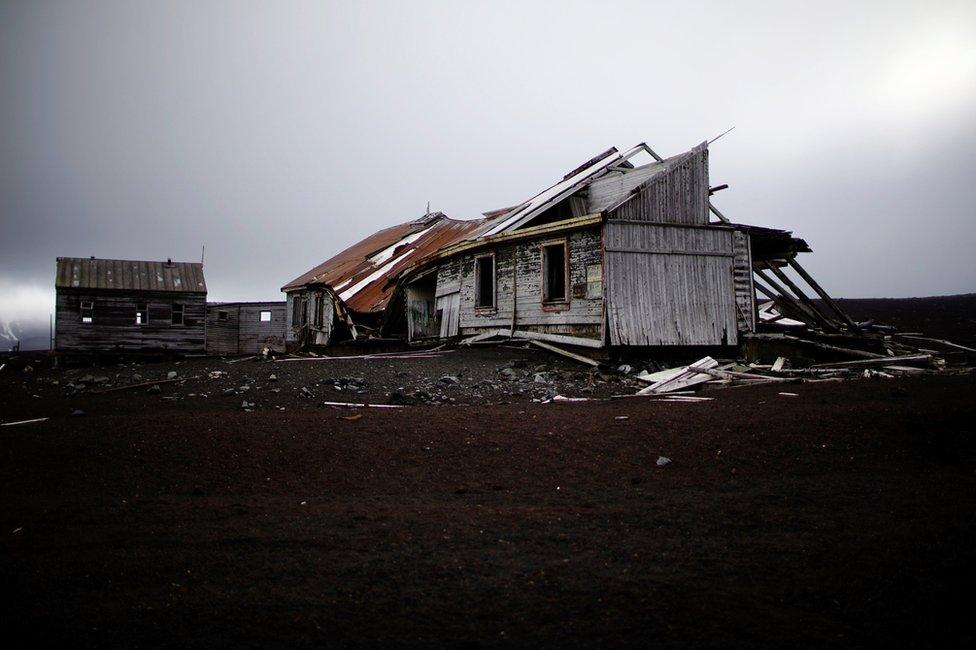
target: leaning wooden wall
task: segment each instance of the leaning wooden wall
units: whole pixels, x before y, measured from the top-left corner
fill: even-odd
[[[119,351],[162,351],[197,354],[205,352],[205,328],[206,294],[201,293],[74,289],[59,288],[56,297],[55,349],[68,352]],[[81,301],[94,302],[93,323],[81,323]],[[172,304],[182,304],[184,311],[184,325],[172,325]],[[140,325],[134,323],[139,304],[147,304],[150,322]]]
[[[617,219],[656,222],[681,223],[692,225],[705,225],[709,223],[708,194],[708,147],[702,144],[673,162],[668,163],[667,170],[660,176],[651,180],[627,201],[609,213],[608,219]]]
[[[655,346],[733,345],[737,343],[736,305],[733,283],[733,251],[731,230],[724,228],[638,222],[611,221],[606,224],[605,235],[608,327],[611,345]]]

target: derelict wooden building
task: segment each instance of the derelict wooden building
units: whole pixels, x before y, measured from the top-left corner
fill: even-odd
[[[221,356],[230,356],[244,354],[260,354],[265,348],[273,352],[283,352],[285,348],[286,318],[285,301],[255,302],[211,303],[207,305],[206,351],[208,355]]]
[[[205,351],[206,286],[201,263],[120,260],[60,257],[57,260],[54,350],[61,352],[161,352],[202,355]]]
[[[374,234],[285,285],[289,306],[288,331],[292,341],[323,346],[340,340],[395,336],[417,341],[461,337],[503,335],[590,347],[645,346],[665,347],[734,346],[758,325],[756,290],[769,294],[755,274],[777,273],[787,264],[797,269],[796,253],[810,251],[805,242],[786,231],[732,223],[713,206],[709,196],[723,187],[709,187],[707,142],[665,160],[643,143],[623,152],[612,148],[578,166],[542,192],[514,207],[488,212],[481,219],[457,221],[437,212]],[[788,297],[775,293],[776,304],[793,314],[799,313]]]

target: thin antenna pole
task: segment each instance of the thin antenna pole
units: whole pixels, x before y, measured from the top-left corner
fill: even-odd
[[[713,143],[719,139],[733,130],[734,130],[735,126],[732,126],[731,128],[709,141],[708,142],[709,145]]]
[[[430,203],[428,200],[425,216],[426,216],[430,214]]]

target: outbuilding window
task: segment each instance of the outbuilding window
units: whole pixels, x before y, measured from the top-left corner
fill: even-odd
[[[566,302],[568,298],[567,294],[568,262],[566,241],[544,245],[542,250],[543,276],[543,302]]]
[[[85,324],[89,324],[93,323],[93,317],[94,305],[93,301],[81,301],[80,310],[81,318],[81,322]]]
[[[148,324],[149,318],[147,304],[143,303],[138,303],[137,307],[135,319],[135,324],[140,326]]]
[[[490,309],[495,307],[496,301],[496,283],[495,260],[494,254],[478,256],[475,261],[475,284],[476,288],[475,307],[481,309]]]
[[[229,313],[226,311],[218,311],[217,318],[218,316],[218,321],[228,321],[229,317]]]
[[[172,317],[171,321],[173,325],[184,325],[184,306],[181,304],[172,304]]]
[[[260,314],[260,322],[271,322],[272,318],[271,317],[271,311],[261,311]]]

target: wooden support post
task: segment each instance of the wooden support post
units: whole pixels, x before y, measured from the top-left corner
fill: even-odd
[[[789,264],[820,297],[827,305],[837,313],[846,324],[855,331],[861,331],[858,326],[834,301],[812,277],[803,268],[796,260],[794,255],[786,259]]]
[[[827,328],[834,331],[839,331],[840,328],[826,315],[820,311],[812,300],[784,273],[774,265],[767,262],[764,266],[769,270],[787,286],[794,294],[822,323]]]

